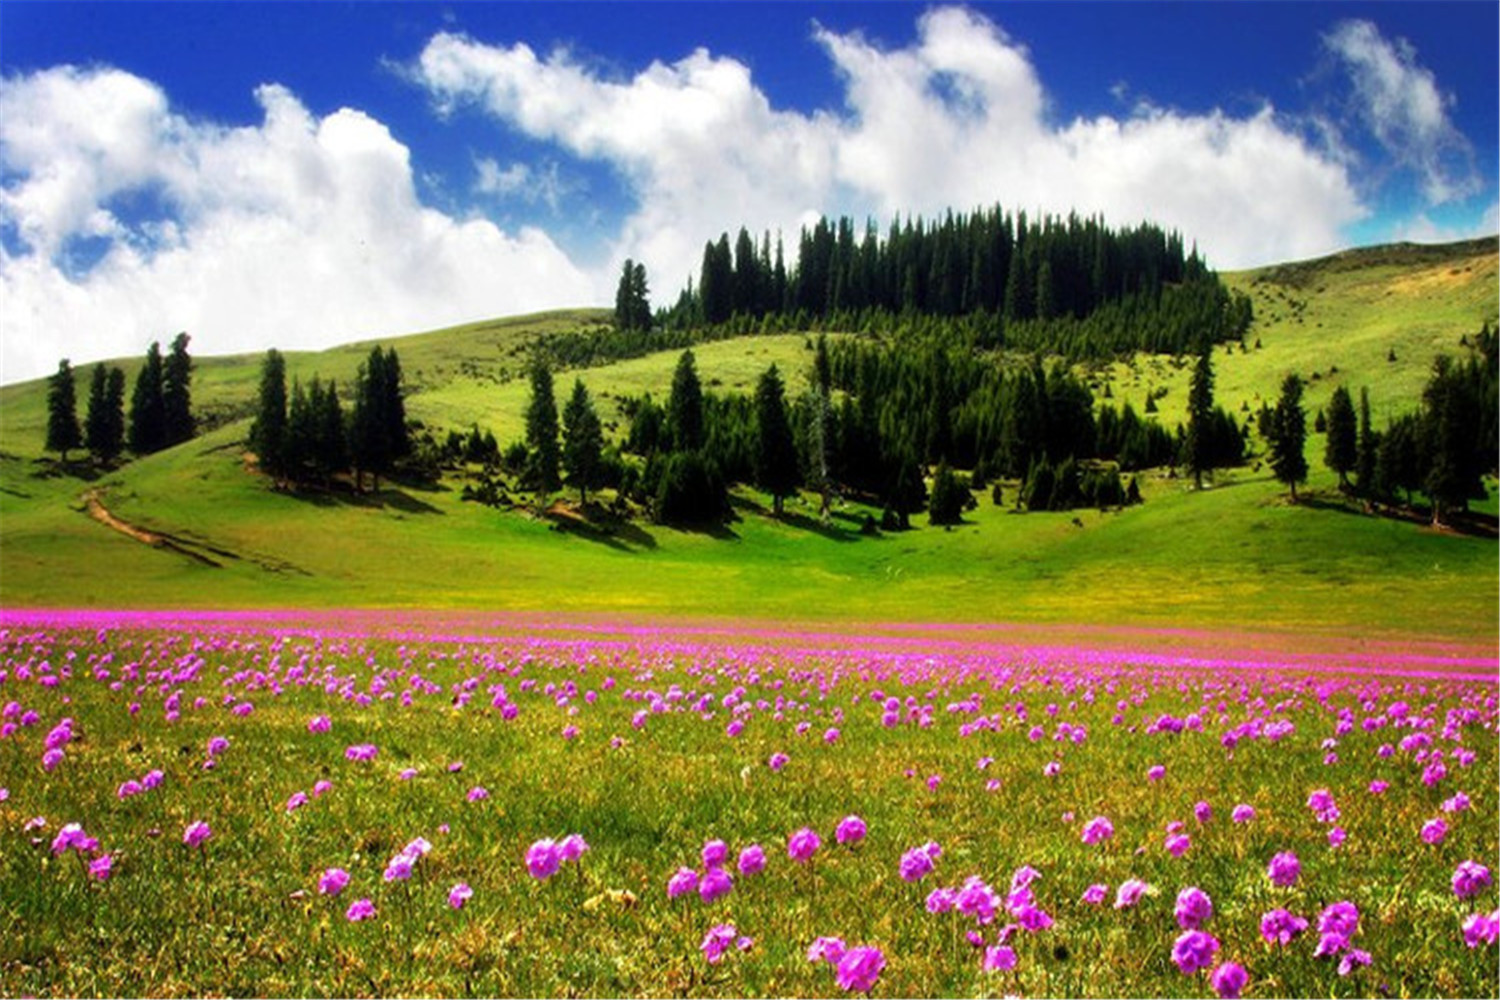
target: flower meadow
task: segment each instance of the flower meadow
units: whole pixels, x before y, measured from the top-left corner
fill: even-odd
[[[372,627],[372,620],[175,614],[4,612],[0,621],[0,993],[7,995],[780,995],[1495,996],[1497,992],[1497,688],[1493,664],[1307,666],[1078,648],[863,642],[860,638],[633,632]]]

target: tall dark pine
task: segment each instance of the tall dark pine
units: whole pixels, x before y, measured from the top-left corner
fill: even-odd
[[[703,399],[700,381],[696,371],[694,355],[691,350],[683,351],[675,370],[667,410],[668,429],[675,451],[697,451],[702,448],[705,440]]]
[[[645,265],[626,259],[616,293],[615,312],[615,323],[618,330],[625,332],[646,332],[651,328],[652,319]]]
[[[1296,484],[1306,480],[1308,468],[1304,452],[1306,435],[1306,417],[1301,405],[1303,385],[1299,377],[1295,374],[1287,376],[1282,385],[1281,394],[1273,415],[1270,462],[1277,479],[1289,487],[1292,502],[1297,503]]]
[[[124,424],[122,408],[124,375],[119,369],[107,369],[104,364],[95,365],[92,375],[87,414],[84,427],[85,445],[98,462],[110,462],[119,455],[123,447],[123,432]],[[118,396],[112,390],[116,381],[118,375]]]
[[[105,442],[112,447],[110,458],[116,457],[124,450],[126,432],[125,399],[126,376],[120,367],[112,367],[108,374],[105,399],[105,415],[104,428]]]
[[[544,363],[539,361],[532,366],[530,376],[531,398],[526,415],[526,438],[530,453],[530,477],[536,490],[542,494],[557,490],[560,485],[559,463],[558,418],[551,372]]]
[[[326,481],[331,480],[333,474],[347,466],[348,455],[344,417],[338,396],[336,383],[330,380],[314,404],[314,426],[316,437],[314,460],[315,468]],[[314,378],[314,389],[319,384]]]
[[[603,436],[602,427],[588,392],[581,380],[576,378],[572,393],[563,413],[563,463],[569,485],[579,488],[580,504],[587,504],[587,490],[598,486],[602,469]]]
[[[1326,433],[1325,464],[1338,474],[1340,489],[1347,491],[1351,488],[1347,475],[1356,468],[1359,459],[1357,418],[1348,389],[1340,385],[1332,394],[1326,416]]]
[[[758,380],[755,396],[756,420],[756,447],[754,468],[757,485],[772,495],[774,512],[777,517],[783,515],[783,499],[792,493],[799,483],[796,443],[788,416],[782,380],[774,363]]]
[[[1466,509],[1469,499],[1485,496],[1482,474],[1493,459],[1494,441],[1476,446],[1474,429],[1482,424],[1482,406],[1462,366],[1453,364],[1449,357],[1441,354],[1434,362],[1433,373],[1423,391],[1423,436],[1429,463],[1423,485],[1432,502],[1432,524],[1443,525],[1449,511]]]
[[[77,417],[74,375],[70,362],[64,358],[59,364],[57,372],[49,378],[48,395],[48,420],[45,446],[47,450],[59,452],[65,462],[68,451],[82,446],[83,439]]]
[[[164,432],[165,446],[171,446],[191,439],[194,434],[194,422],[191,412],[191,384],[192,362],[187,350],[190,337],[184,332],[178,334],[172,342],[170,352],[164,363],[162,389]]]
[[[248,442],[257,459],[261,471],[280,481],[286,475],[287,431],[288,417],[284,359],[275,348],[268,350],[261,368],[256,415],[251,427]]]
[[[163,362],[159,343],[153,342],[148,351],[145,362],[137,377],[132,396],[129,432],[129,447],[138,455],[146,455],[161,450],[166,442],[165,410],[163,394]]]
[[[356,488],[361,488],[363,472],[371,472],[374,490],[378,491],[380,476],[390,472],[398,461],[410,452],[410,441],[406,426],[402,387],[402,376],[399,359],[393,348],[388,352],[376,345],[360,369],[357,378],[354,407],[349,436],[350,461],[354,469]]]
[[[1212,423],[1213,411],[1213,375],[1210,349],[1205,348],[1199,357],[1192,379],[1188,401],[1188,424],[1186,434],[1186,463],[1193,474],[1196,488],[1201,490],[1203,473],[1211,470],[1214,458]]]
[[[1372,428],[1371,423],[1369,397],[1368,389],[1362,387],[1359,414],[1359,425],[1356,464],[1358,493],[1368,498],[1376,496],[1376,471],[1378,463],[1379,443],[1379,436]]]

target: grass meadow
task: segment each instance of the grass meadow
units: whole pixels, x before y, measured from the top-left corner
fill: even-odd
[[[1366,657],[1264,644],[1254,657],[1166,636],[1128,653],[1107,644],[965,634],[804,634],[733,627],[672,635],[648,627],[548,620],[518,632],[477,616],[9,612],[0,621],[0,924],[0,991],[7,995],[647,995],[1494,996],[1497,827],[1494,659],[1454,648],[1385,646]],[[562,860],[547,849],[577,834]]]

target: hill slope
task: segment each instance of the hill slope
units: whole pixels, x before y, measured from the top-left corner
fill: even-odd
[[[785,523],[770,518],[751,491],[737,495],[738,519],[717,533],[696,533],[631,523],[608,529],[580,528],[571,520],[462,503],[453,480],[432,489],[393,488],[376,497],[278,495],[243,465],[241,449],[260,358],[199,359],[194,402],[223,425],[180,447],[134,462],[94,482],[52,473],[51,462],[38,462],[44,421],[42,383],[0,388],[0,606],[419,606],[743,616],[780,619],[1033,621],[1195,625],[1495,637],[1496,542],[1356,515],[1320,502],[1289,508],[1267,474],[1239,469],[1200,495],[1165,477],[1147,480],[1145,506],[1115,513],[1017,514],[983,501],[962,527],[866,537],[857,530],[866,509],[848,504],[824,527],[798,502]],[[1315,413],[1335,384],[1369,385],[1377,417],[1413,406],[1433,356],[1496,317],[1496,241],[1434,249],[1381,248],[1226,277],[1256,298],[1257,320],[1245,351],[1218,352],[1218,399],[1232,409],[1259,407],[1289,370],[1312,376],[1307,409]],[[598,312],[570,312],[500,321],[396,339],[409,385],[408,414],[438,428],[489,425],[502,443],[519,436],[526,389],[517,374],[525,344],[539,333],[584,328],[603,319]],[[706,386],[742,391],[774,360],[800,389],[809,357],[804,336],[726,340],[694,349]],[[1181,417],[1189,370],[1163,358],[1142,357],[1097,373],[1116,398],[1142,407],[1147,388],[1167,388],[1158,404],[1169,427]],[[676,354],[671,352],[581,371],[608,421],[616,416],[608,397],[667,389]],[[289,374],[350,379],[368,344],[288,357]],[[90,518],[86,488],[115,516],[164,541],[155,548]],[[1309,440],[1313,498],[1333,482],[1321,469],[1321,437]]]

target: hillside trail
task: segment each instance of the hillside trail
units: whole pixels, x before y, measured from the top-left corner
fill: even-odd
[[[155,548],[170,550],[205,565],[220,568],[223,564],[185,546],[172,537],[157,533],[126,521],[113,514],[101,501],[98,488],[86,490],[82,496],[88,515],[94,520],[137,541]]]

